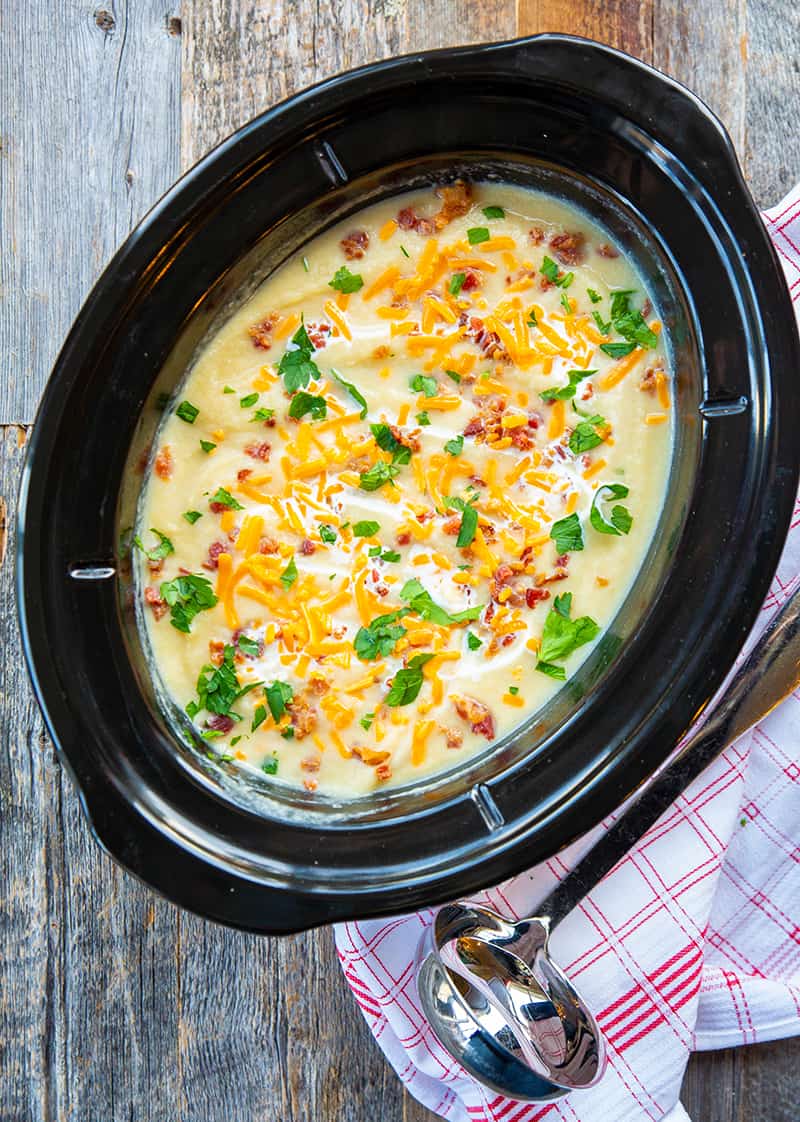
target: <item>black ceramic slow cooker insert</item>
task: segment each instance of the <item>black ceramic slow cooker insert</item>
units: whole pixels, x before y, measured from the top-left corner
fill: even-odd
[[[798,345],[783,275],[720,123],[689,92],[640,62],[584,39],[542,36],[512,43],[438,51],[379,63],[322,83],[258,117],[212,151],[159,202],[120,249],[82,308],[56,364],[34,428],[20,499],[18,590],[24,650],[44,716],[98,840],[119,862],[174,902],[216,920],[265,933],[286,932],[344,918],[402,911],[469,894],[551,855],[615,807],[661,763],[721,683],[759,610],[784,542],[798,480]],[[675,373],[676,443],[665,510],[642,572],[610,632],[553,702],[512,737],[440,777],[345,804],[244,777],[187,745],[156,699],[131,605],[130,574],[118,549],[120,531],[130,524],[141,480],[136,465],[155,432],[163,406],[205,335],[303,242],[367,203],[410,188],[459,178],[505,180],[557,193],[599,219],[649,279],[671,340]]]

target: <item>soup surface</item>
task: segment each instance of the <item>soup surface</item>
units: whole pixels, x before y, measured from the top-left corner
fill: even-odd
[[[136,542],[144,617],[158,676],[216,755],[319,793],[351,797],[454,766],[525,721],[574,673],[616,613],[644,557],[662,506],[671,449],[670,378],[661,327],[642,280],[616,246],[584,214],[551,197],[506,185],[456,185],[397,197],[364,210],[318,237],[276,271],[203,348],[161,425],[143,496]]]

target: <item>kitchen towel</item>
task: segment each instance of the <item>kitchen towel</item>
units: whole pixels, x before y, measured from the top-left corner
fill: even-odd
[[[452,1122],[623,1122],[647,1119],[687,1120],[688,1116],[678,1100],[689,1052],[763,1041],[800,1033],[800,690],[730,747],[684,794],[590,896],[553,932],[551,952],[596,1014],[609,1046],[607,1074],[595,1088],[573,1093],[551,1104],[521,1104],[480,1087],[438,1044],[420,1008],[415,982],[421,943],[432,913],[341,924],[336,929],[337,947],[347,981],[387,1059],[413,1095],[433,1111]],[[597,837],[604,825],[551,860],[474,898],[510,918],[530,914]],[[763,216],[784,268],[796,313],[800,315],[800,190]],[[800,503],[796,503],[788,541],[753,635],[765,625],[800,582]]]

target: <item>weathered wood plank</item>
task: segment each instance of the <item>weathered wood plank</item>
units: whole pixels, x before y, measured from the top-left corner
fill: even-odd
[[[694,1122],[796,1122],[800,1097],[800,1078],[797,1073],[800,1062],[800,1037],[765,1044],[696,1055],[690,1060],[682,1093],[682,1101]]]
[[[41,6],[0,0],[0,285],[0,333],[8,375],[0,383],[0,423],[30,421],[57,350],[88,289],[130,228],[174,179],[178,170],[178,114],[181,40],[169,31],[170,0],[138,0],[134,3],[81,0]]]
[[[514,37],[515,31],[514,0],[338,0],[189,0],[184,7],[184,46],[182,96],[182,155],[184,167],[191,164],[237,127],[282,98],[322,78],[376,59],[441,46]]]
[[[518,0],[518,35],[530,35],[545,32],[556,32],[584,36],[611,45],[651,62],[653,43],[653,0],[576,0],[567,4],[557,0]]]

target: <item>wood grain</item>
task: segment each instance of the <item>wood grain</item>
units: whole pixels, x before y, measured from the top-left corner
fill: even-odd
[[[697,89],[728,123],[760,202],[771,202],[800,176],[800,145],[793,115],[800,101],[798,12],[777,0],[705,0],[701,13],[678,0],[573,0],[427,0],[182,0],[58,0],[46,8],[0,0],[0,344],[10,375],[0,383],[0,422],[29,421],[55,352],[89,286],[129,228],[185,166],[254,114],[312,81],[375,58],[433,47],[557,29],[594,36],[650,59]],[[177,911],[114,867],[92,842],[73,791],[52,751],[23,675],[13,615],[13,526],[0,526],[0,628],[6,642],[0,684],[0,1122],[310,1122],[421,1122],[435,1118],[403,1091],[372,1040],[336,965],[330,930],[278,941],[231,933]],[[795,1122],[800,1043],[784,1042],[692,1059],[682,1096],[695,1122]],[[0,515],[14,507],[26,428],[0,423]]]
[[[178,170],[179,39],[169,32],[169,0],[102,1],[70,0],[41,6],[16,0],[0,0],[0,283],[4,297],[0,302],[0,336],[9,375],[0,380],[0,423],[30,421],[61,341],[90,287],[127,232],[174,179]]]

